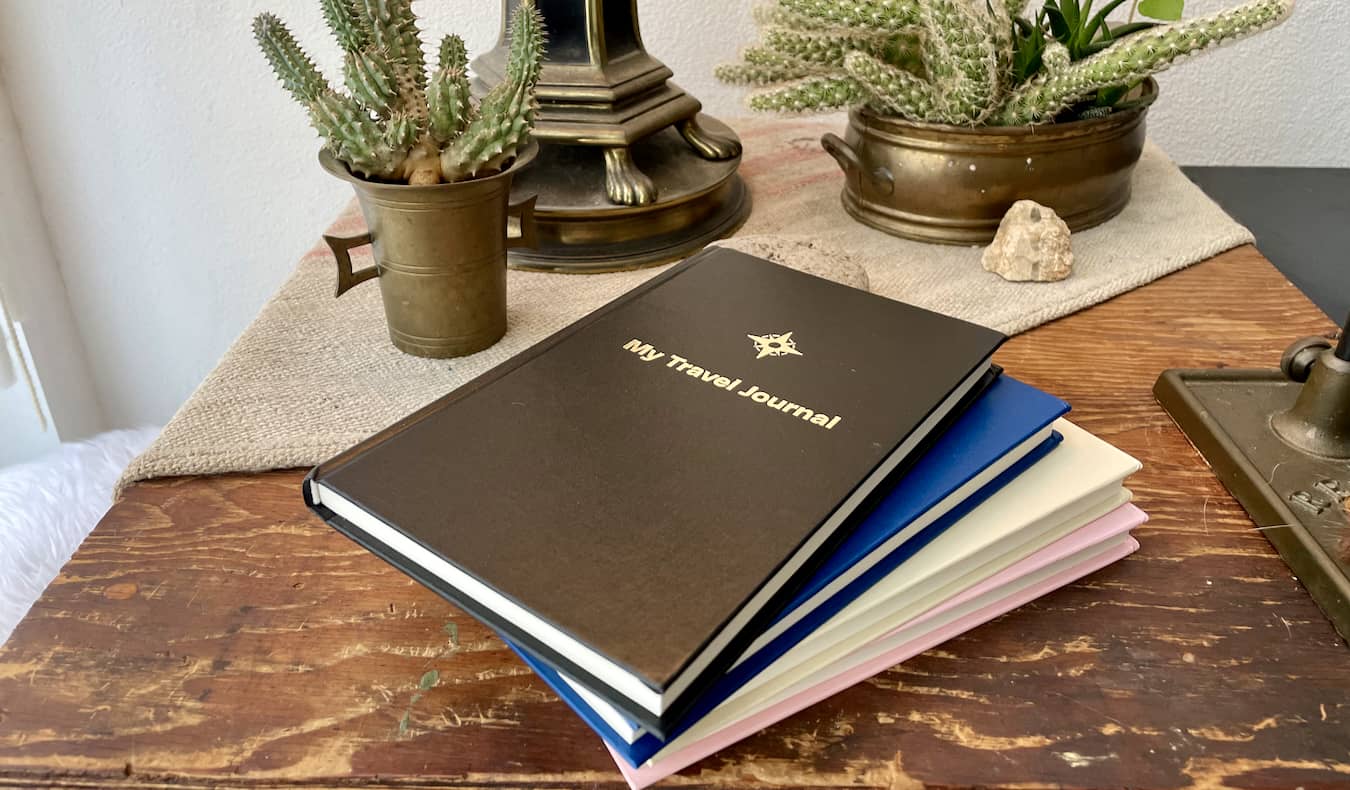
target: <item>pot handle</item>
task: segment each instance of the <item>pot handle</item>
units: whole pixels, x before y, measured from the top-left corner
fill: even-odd
[[[824,133],[820,139],[820,143],[823,149],[833,157],[846,175],[851,171],[861,173],[863,168],[862,163],[856,152],[850,145],[837,135],[833,133]]]
[[[854,148],[834,133],[825,133],[820,140],[822,148],[834,158],[846,176],[855,174],[860,179],[866,177],[879,192],[888,195],[894,192],[894,177],[890,171],[884,167],[878,167],[870,172],[865,171],[862,161]]]
[[[508,204],[507,217],[517,219],[517,225],[514,233],[509,221],[507,230],[506,247],[510,249],[520,247],[533,248],[537,246],[537,227],[535,217],[535,206],[538,195],[532,195],[516,203]]]
[[[324,234],[323,238],[334,255],[337,267],[337,281],[335,297],[339,297],[355,286],[379,275],[378,265],[373,265],[357,272],[353,271],[350,253],[351,249],[372,243],[372,236],[368,231],[359,235],[343,237]]]

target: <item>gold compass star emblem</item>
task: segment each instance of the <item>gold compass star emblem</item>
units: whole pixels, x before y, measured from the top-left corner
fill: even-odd
[[[782,334],[746,335],[753,342],[757,353],[756,359],[789,355],[803,356],[802,352],[796,350],[796,344],[792,337],[792,331]]]

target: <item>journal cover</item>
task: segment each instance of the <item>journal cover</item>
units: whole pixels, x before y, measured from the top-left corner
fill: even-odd
[[[735,251],[715,249],[696,256],[315,470],[304,486],[311,506],[334,526],[588,686],[653,730],[660,733],[697,692],[699,679],[719,676],[745,643],[742,637],[798,583],[818,551],[839,537],[849,516],[984,374],[1000,333],[793,271]]]
[[[1065,435],[1059,447],[916,552],[910,550],[915,541],[909,541],[899,550],[908,555],[905,562],[874,584],[829,621],[818,625],[770,663],[747,677],[734,668],[699,699],[696,710],[670,730],[676,737],[689,728],[703,725],[711,711],[721,715],[724,701],[766,684],[803,661],[828,660],[840,644],[857,641],[866,631],[904,611],[933,605],[1129,500],[1120,482],[1139,467],[1136,460],[1061,418],[1054,426]],[[635,765],[649,759],[672,739],[645,734],[632,743],[610,741],[612,747]],[[577,709],[590,724],[602,718],[603,706]],[[596,728],[603,735],[615,735],[615,729]]]
[[[759,635],[731,669],[691,706],[684,719],[695,719],[725,693],[729,693],[899,565],[903,561],[1059,443],[1049,424],[1069,410],[1065,402],[1005,375],[993,383],[982,397],[963,412],[915,463],[909,472],[877,500],[879,504],[826,558],[769,627]]]
[[[894,550],[920,532],[931,539],[1051,449],[1059,440],[1050,425],[1069,411],[1068,403],[1006,375],[991,384],[985,395],[963,412],[868,515],[822,562],[775,619],[775,624],[756,640],[738,664],[808,616],[826,619],[904,559]]]

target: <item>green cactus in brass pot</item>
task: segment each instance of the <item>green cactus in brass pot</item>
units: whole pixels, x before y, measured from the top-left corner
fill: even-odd
[[[499,171],[528,139],[537,113],[535,94],[545,42],[543,20],[532,0],[522,0],[511,19],[508,67],[505,79],[477,101],[471,97],[465,44],[459,36],[447,35],[440,43],[436,68],[428,78],[418,26],[409,0],[321,0],[324,17],[344,52],[344,91],[333,89],[279,18],[264,12],[253,21],[253,34],[283,86],[304,106],[329,151],[355,173],[369,179],[421,185],[460,181]]]
[[[1024,125],[1108,114],[1133,86],[1191,55],[1278,25],[1292,12],[1295,0],[1256,0],[1204,17],[1164,24],[1151,21],[1108,21],[1108,16],[1128,0],[1108,0],[1094,12],[1092,0],[1046,0],[1032,17],[1024,16],[1028,0],[773,0],[755,12],[763,33],[760,43],[743,51],[741,62],[720,66],[715,74],[726,82],[756,87],[747,100],[752,109],[789,112],[818,111],[864,106],[879,114],[915,121],[966,126]],[[1181,1],[1145,3],[1139,9],[1167,6],[1179,12]]]

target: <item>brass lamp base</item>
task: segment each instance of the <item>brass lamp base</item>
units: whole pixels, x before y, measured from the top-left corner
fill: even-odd
[[[594,146],[545,144],[534,166],[521,173],[513,184],[513,199],[537,194],[535,217],[538,242],[534,248],[511,250],[508,264],[516,269],[571,273],[595,273],[633,269],[675,261],[740,228],[751,210],[750,193],[737,173],[740,156],[717,160],[700,157],[674,124],[631,144],[625,149],[635,170],[645,175],[656,188],[654,201],[638,205],[616,204],[602,188],[614,167],[605,149]],[[707,116],[699,116],[701,128],[724,139],[737,139],[728,127]]]
[[[590,273],[638,268],[673,261],[737,230],[750,210],[749,194],[736,173],[741,153],[740,141],[726,126],[701,113],[701,103],[668,80],[674,73],[643,47],[636,0],[535,0],[550,36],[536,89],[539,110],[532,135],[543,148],[535,166],[515,182],[513,195],[537,195],[538,246],[531,251],[517,250],[508,258],[511,267],[538,271]],[[479,92],[501,83],[508,68],[506,22],[522,0],[502,0],[503,33],[497,46],[473,62]]]
[[[1278,422],[1300,411],[1296,405],[1307,386],[1276,371],[1220,369],[1216,370],[1167,370],[1154,385],[1155,396],[1297,576],[1344,639],[1350,642],[1350,567],[1343,542],[1350,531],[1344,506],[1350,494],[1350,460],[1308,451],[1280,437]],[[1339,408],[1341,404],[1327,403],[1327,408]]]

